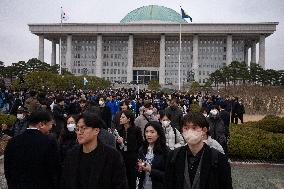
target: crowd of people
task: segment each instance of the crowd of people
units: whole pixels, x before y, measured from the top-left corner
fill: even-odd
[[[241,100],[236,97],[222,97],[218,95],[175,93],[169,94],[145,90],[127,89],[104,89],[104,90],[82,91],[84,90],[70,91],[40,92],[32,91],[15,91],[1,90],[0,97],[0,112],[17,116],[16,122],[12,126],[1,124],[1,136],[5,135],[10,138],[4,153],[4,165],[5,175],[9,188],[83,188],[94,188],[107,189],[111,188],[124,189],[157,189],[164,188],[168,189],[201,188],[232,188],[231,172],[228,160],[228,149],[227,145],[230,138],[229,126],[231,121],[237,124],[239,119],[243,122],[244,107]],[[199,112],[191,111],[194,105],[201,107]]]

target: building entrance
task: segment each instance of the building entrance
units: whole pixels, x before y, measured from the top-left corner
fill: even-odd
[[[159,72],[157,71],[141,70],[133,70],[133,82],[140,84],[148,84],[150,80],[159,80]]]

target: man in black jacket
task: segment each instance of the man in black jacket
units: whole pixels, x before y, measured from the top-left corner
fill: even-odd
[[[26,189],[30,188],[51,189],[57,188],[59,184],[58,181],[60,169],[59,157],[59,153],[55,139],[50,137],[48,134],[50,129],[52,128],[53,122],[52,117],[48,112],[38,111],[32,113],[29,117],[29,127],[24,133],[17,136],[11,139],[8,143],[5,149],[4,156],[4,166],[5,176],[7,180],[8,187],[11,189]]]
[[[54,106],[53,110],[53,114],[55,122],[55,126],[52,128],[52,132],[56,137],[58,139],[60,134],[62,131],[62,130],[66,124],[66,119],[67,115],[64,106],[65,105],[64,98],[63,96],[58,96],[56,99],[57,104]]]
[[[167,107],[165,110],[166,114],[170,114],[171,116],[171,124],[172,126],[180,131],[180,124],[183,114],[182,110],[180,108],[179,110],[178,103],[178,99],[176,98],[172,98],[174,99],[171,99],[170,103],[170,107]]]
[[[203,140],[205,136],[208,131],[209,126],[205,118],[202,113],[193,112],[188,114],[183,117],[182,122],[181,129],[187,145],[176,149],[169,155],[168,161],[166,169],[165,184],[165,189],[182,189],[186,188],[197,189],[232,189],[232,183],[230,166],[227,159],[224,154],[219,152],[213,148],[211,148],[204,143]]]
[[[230,113],[225,110],[226,106],[226,104],[224,103],[220,103],[219,108],[220,110],[219,115],[220,117],[223,121],[225,129],[225,136],[227,140],[227,142],[230,136],[229,128],[230,122]]]
[[[128,189],[125,167],[121,156],[118,151],[113,148],[107,146],[102,143],[98,140],[98,135],[102,124],[102,121],[96,114],[88,112],[84,112],[78,119],[76,129],[77,138],[79,145],[74,148],[68,153],[64,162],[63,167],[61,179],[61,189],[90,189],[94,188],[103,189]]]

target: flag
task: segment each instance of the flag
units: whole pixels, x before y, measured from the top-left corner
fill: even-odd
[[[69,18],[67,14],[63,11],[62,6],[61,9],[61,21],[64,20],[62,21],[67,21]]]
[[[181,7],[181,12],[183,20],[185,18],[189,18],[192,23],[192,16],[191,18],[187,12],[185,12]]]
[[[85,76],[83,82],[83,83],[85,87],[88,83],[88,81]]]

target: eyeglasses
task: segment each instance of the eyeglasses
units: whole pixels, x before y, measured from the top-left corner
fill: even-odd
[[[83,127],[75,127],[75,132],[78,133],[84,133],[85,131],[86,130],[91,127],[87,127],[85,126]]]

